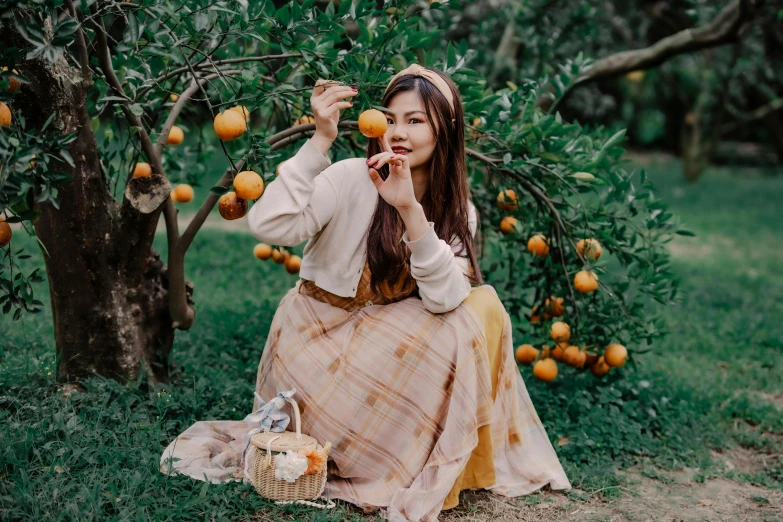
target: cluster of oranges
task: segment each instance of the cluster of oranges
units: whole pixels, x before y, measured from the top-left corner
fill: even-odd
[[[5,247],[9,244],[12,238],[12,229],[3,216],[0,216],[0,248]],[[12,115],[10,108],[4,103],[0,101],[0,126],[7,127],[11,125]],[[9,79],[9,85],[6,90],[12,93],[16,93],[21,87],[21,83],[17,79],[13,77]],[[18,74],[18,71],[14,70],[13,69],[12,74]],[[7,67],[3,67],[3,72],[7,72]],[[31,162],[31,166],[34,166],[34,162]]]
[[[259,243],[254,248],[253,252],[255,257],[261,260],[266,260],[271,258],[276,264],[283,264],[288,272],[292,274],[298,273],[300,269],[302,260],[299,256],[290,254],[285,248],[273,248],[269,245],[264,243]]]
[[[533,373],[536,378],[548,382],[554,380],[558,374],[557,361],[575,368],[588,368],[597,377],[602,377],[608,373],[612,367],[618,367],[626,364],[627,350],[622,344],[609,344],[602,355],[595,354],[586,347],[580,348],[569,343],[571,335],[569,324],[558,320],[552,324],[550,330],[550,337],[556,343],[553,349],[543,344],[540,349],[528,344],[521,344],[516,351],[516,360],[522,364],[534,364]],[[563,298],[552,296],[545,300],[541,308],[537,305],[532,308],[530,322],[535,323],[564,316],[565,310]],[[573,283],[575,289],[583,294],[595,291],[598,286],[598,277],[592,270],[581,270],[575,275]],[[592,238],[579,240],[575,248],[582,258],[596,261],[602,254],[601,244]],[[536,234],[529,238],[527,245],[528,251],[536,257],[546,257],[549,253],[550,245],[544,234]],[[501,196],[508,197],[502,193],[497,197],[500,205]]]
[[[554,349],[547,345],[542,345],[541,349],[536,348],[530,344],[522,344],[515,350],[515,358],[519,363],[528,365],[533,364],[533,374],[538,379],[547,382],[551,382],[557,377],[558,371],[557,362],[561,362],[574,368],[588,368],[593,375],[600,378],[608,374],[612,367],[622,367],[626,362],[628,353],[626,347],[620,344],[609,344],[604,350],[603,354],[599,355],[589,349],[593,347],[579,347],[569,343],[571,335],[570,327],[567,323],[559,321],[552,324],[550,331],[550,337],[555,343]]]
[[[3,102],[0,102],[0,126],[6,127],[11,125],[12,118],[12,113],[8,105]],[[5,89],[11,93],[16,93],[21,87],[21,82],[12,76],[9,80],[9,86]],[[12,69],[12,73],[18,75],[18,71]],[[7,67],[3,67],[3,72],[7,72]]]

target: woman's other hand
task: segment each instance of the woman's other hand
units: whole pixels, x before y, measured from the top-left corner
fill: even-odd
[[[385,134],[380,138],[383,151],[366,160],[369,166],[369,176],[382,198],[400,212],[408,211],[418,203],[415,196],[408,158],[405,154],[395,154]],[[390,169],[390,173],[386,180],[382,179],[377,169],[388,162]]]

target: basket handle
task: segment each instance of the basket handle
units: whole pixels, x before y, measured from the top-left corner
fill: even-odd
[[[302,437],[301,434],[301,424],[300,413],[298,405],[296,401],[292,398],[286,398],[286,401],[290,403],[294,412],[296,421],[296,439],[300,441]]]

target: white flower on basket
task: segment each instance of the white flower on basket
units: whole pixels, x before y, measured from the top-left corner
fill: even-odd
[[[304,474],[308,467],[308,458],[292,450],[287,450],[286,454],[278,454],[275,458],[275,477],[279,480],[285,480],[292,483],[298,478]]]

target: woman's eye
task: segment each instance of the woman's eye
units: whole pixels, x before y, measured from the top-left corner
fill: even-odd
[[[414,122],[412,121],[420,122],[422,121],[415,118],[413,118],[409,121]],[[387,119],[387,123],[392,124],[393,124],[393,121],[391,119]]]

